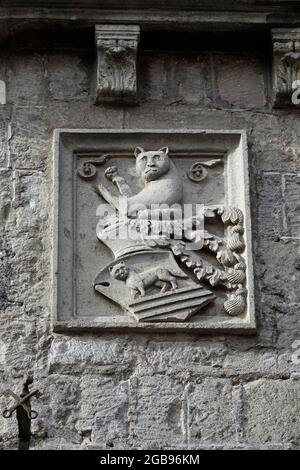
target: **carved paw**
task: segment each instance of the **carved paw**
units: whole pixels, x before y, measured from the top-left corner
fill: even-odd
[[[118,171],[117,167],[113,166],[109,167],[105,170],[105,175],[108,180],[113,181],[114,178],[118,175]]]

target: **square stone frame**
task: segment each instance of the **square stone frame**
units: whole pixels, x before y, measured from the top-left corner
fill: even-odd
[[[55,129],[53,139],[54,168],[53,175],[53,225],[54,229],[52,291],[52,325],[54,332],[143,332],[211,333],[254,334],[256,330],[255,313],[251,223],[249,178],[248,167],[247,137],[245,130],[220,130],[172,129],[168,130],[148,129]],[[181,323],[171,322],[139,323],[128,314],[128,316],[75,317],[73,310],[74,287],[73,276],[73,264],[74,260],[73,245],[74,222],[73,218],[74,206],[73,200],[74,152],[97,153],[97,149],[109,148],[110,145],[129,148],[133,148],[139,144],[144,143],[146,148],[156,147],[157,139],[172,148],[172,140],[178,145],[185,145],[184,149],[202,152],[224,152],[225,172],[225,197],[227,205],[235,205],[243,211],[245,228],[244,236],[246,247],[244,254],[247,265],[247,310],[243,317],[205,316],[196,322],[185,322]],[[67,229],[71,236],[67,239],[62,233]],[[60,262],[60,252],[64,253],[64,263]]]

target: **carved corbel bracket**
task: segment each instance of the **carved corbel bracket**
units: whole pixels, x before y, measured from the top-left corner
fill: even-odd
[[[137,55],[140,33],[140,27],[137,25],[95,25],[95,37],[97,49],[97,65],[96,88],[96,96],[95,101],[97,105],[103,102],[125,102],[129,104],[137,104]]]
[[[300,28],[292,29],[287,28],[279,29],[276,28],[272,30],[273,58],[273,107],[282,107],[293,106],[298,103],[294,103],[292,98],[296,91],[300,86]]]

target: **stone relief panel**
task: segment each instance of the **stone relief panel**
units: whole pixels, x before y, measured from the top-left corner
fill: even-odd
[[[251,240],[250,201],[249,193],[246,138],[243,132],[181,131],[79,131],[57,130],[55,136],[56,185],[54,189],[57,234],[54,264],[54,328],[58,331],[65,329],[118,329],[208,331],[223,331],[250,332],[255,331]]]

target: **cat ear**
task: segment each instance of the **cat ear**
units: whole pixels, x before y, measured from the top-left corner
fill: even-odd
[[[164,155],[168,155],[168,151],[169,151],[168,147],[164,147],[160,149],[159,152],[162,152],[166,154]]]
[[[140,155],[140,154],[145,152],[143,148],[139,147],[136,147],[134,151],[134,154],[136,158]]]

